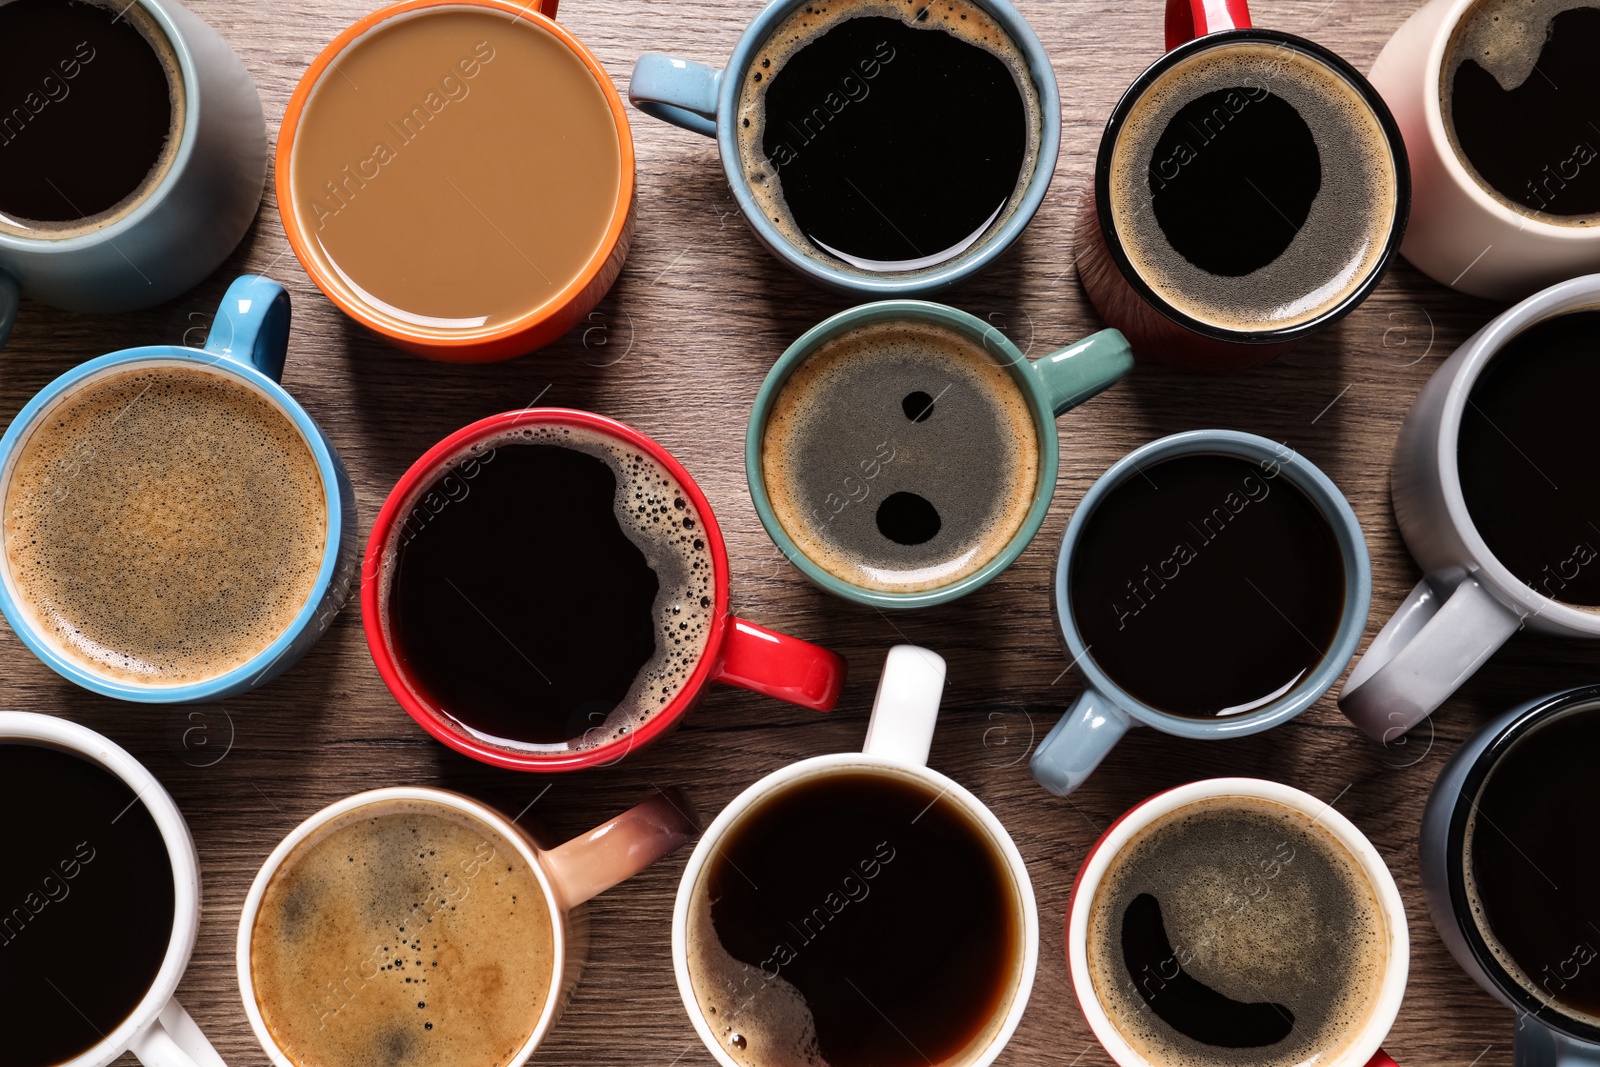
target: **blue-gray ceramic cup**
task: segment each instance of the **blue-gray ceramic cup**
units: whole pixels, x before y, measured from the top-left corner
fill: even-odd
[[[1072,667],[1084,677],[1084,690],[1040,745],[1029,765],[1036,780],[1050,792],[1066,796],[1083,782],[1129,728],[1144,725],[1187,739],[1216,740],[1253,734],[1281,724],[1310,707],[1331,688],[1353,656],[1367,620],[1371,591],[1370,559],[1360,525],[1341,491],[1322,471],[1288,447],[1253,434],[1223,430],[1195,430],[1166,437],[1137,448],[1113,465],[1087,492],[1069,522],[1059,556],[1053,592],[1054,616]],[[1116,487],[1157,462],[1192,454],[1228,455],[1258,464],[1264,478],[1283,478],[1300,490],[1320,511],[1339,546],[1345,574],[1344,606],[1333,640],[1316,666],[1292,689],[1257,710],[1232,716],[1204,719],[1180,716],[1147,705],[1123,690],[1097,663],[1073,618],[1070,595],[1071,570],[1079,540],[1097,505]]]
[[[1551,1000],[1538,997],[1518,982],[1490,947],[1476,921],[1468,885],[1467,850],[1482,789],[1502,757],[1522,739],[1559,717],[1600,711],[1600,686],[1585,686],[1531,701],[1490,720],[1457,749],[1438,777],[1425,807],[1419,841],[1421,879],[1431,919],[1456,962],[1477,984],[1515,1013],[1513,1048],[1516,1067],[1591,1067],[1600,1061],[1600,1027],[1569,1014]],[[1577,976],[1579,969],[1596,965],[1600,938],[1585,915],[1573,915],[1572,947],[1549,960],[1536,980],[1553,992]],[[1554,802],[1549,818],[1572,825],[1572,849],[1591,849],[1585,836],[1590,812],[1569,810]],[[1550,877],[1522,852],[1529,865],[1524,876],[1533,882]],[[1552,770],[1552,786],[1561,787],[1560,775]],[[1591,762],[1595,753],[1575,753]],[[1485,832],[1498,833],[1492,824]]]
[[[786,265],[819,285],[844,293],[869,299],[933,295],[985,269],[1017,239],[1043,201],[1057,162],[1061,130],[1061,104],[1054,73],[1045,49],[1023,16],[1006,0],[971,0],[1008,34],[1026,66],[1038,104],[1040,127],[1031,173],[1023,176],[1021,197],[966,249],[939,263],[913,270],[880,273],[859,269],[814,248],[803,247],[783,234],[753,196],[742,160],[736,130],[739,92],[747,73],[772,32],[808,0],[773,0],[743,32],[725,69],[661,54],[644,54],[637,62],[630,81],[629,100],[644,113],[716,140],[725,174],[742,215],[763,244]],[[845,70],[846,80],[861,81]]]
[[[285,363],[290,320],[289,296],[278,283],[253,274],[236,279],[224,295],[203,350],[170,344],[122,350],[87,361],[57,378],[34,396],[13,419],[0,442],[0,502],[7,494],[19,451],[39,422],[71,395],[93,381],[142,366],[193,366],[236,379],[260,394],[294,424],[313,455],[322,485],[327,522],[322,558],[309,594],[286,629],[271,643],[248,660],[216,676],[188,683],[137,683],[94,669],[43,632],[20,604],[18,591],[0,543],[0,610],[23,643],[50,668],[84,688],[110,697],[139,702],[184,703],[223,699],[247,691],[277,676],[299,659],[327,629],[347,597],[357,562],[357,519],[352,485],[339,457],[319,426],[279,383]]]

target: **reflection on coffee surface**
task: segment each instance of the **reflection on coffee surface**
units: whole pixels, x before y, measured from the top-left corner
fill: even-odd
[[[1600,69],[1593,60],[1600,43],[1600,6],[1580,0],[1481,0],[1463,15],[1451,37],[1442,66],[1440,92],[1447,136],[1464,167],[1492,197],[1514,210],[1558,225],[1589,226],[1600,220],[1600,98]]]
[[[0,1028],[7,1067],[53,1067],[85,1052],[126,1021],[153,984],[170,945],[175,914],[175,890],[169,853],[151,812],[122,779],[76,753],[36,744],[0,740],[0,802],[8,812],[27,814],[8,822],[5,859],[0,864]]]
[[[291,174],[297,223],[313,255],[357,303],[412,330],[490,331],[542,308],[575,280],[600,246],[617,210],[621,173],[619,130],[601,85],[575,52],[543,26],[496,11],[446,7],[391,18],[347,47],[311,90],[294,136]]]
[[[1180,807],[1140,831],[1112,860],[1094,894],[1088,921],[1086,961],[1097,997],[1120,1034],[1144,1060],[1173,1067],[1298,1067],[1336,1060],[1360,1036],[1382,984],[1389,950],[1385,916],[1358,862],[1338,840],[1300,811],[1250,797],[1218,797]]]
[[[503,1067],[531,1036],[550,996],[556,963],[553,921],[544,891],[522,854],[494,828],[449,806],[425,801],[381,801],[362,807],[319,829],[292,851],[267,885],[250,937],[250,971],[263,1021],[293,1067]]]
[[[1305,492],[1282,475],[1281,460],[1257,462],[1223,454],[1198,454],[1161,460],[1130,474],[1097,502],[1082,528],[1072,557],[1068,593],[1073,620],[1093,661],[1126,693],[1160,711],[1202,719],[1251,713],[1285,696],[1317,669],[1334,642],[1344,610],[1346,573],[1339,543],[1327,518]]]
[[[1593,704],[1552,715],[1521,736],[1497,761],[1474,800],[1465,835],[1463,862],[1472,920],[1499,965],[1534,999],[1590,1026],[1600,1027],[1600,933],[1594,926],[1595,901],[1600,898],[1600,858],[1592,848],[1574,847],[1569,813],[1592,812],[1600,802],[1600,783],[1593,771],[1594,753],[1600,750],[1600,711]]]
[[[1007,864],[986,831],[962,807],[922,781],[881,769],[838,770],[784,786],[743,814],[707,863],[693,890],[687,933],[688,968],[697,1001],[722,1050],[745,1067],[954,1067],[970,1062],[994,1038],[1014,999],[1023,955],[1021,903]]]
[[[329,520],[317,460],[295,424],[265,397],[231,375],[188,364],[153,364],[96,377],[38,418],[19,448],[3,502],[6,561],[20,606],[49,640],[86,670],[121,681],[155,684],[190,683],[222,675],[256,657],[283,634],[310,597],[324,552]]]
[[[1382,260],[1397,208],[1397,175],[1387,136],[1372,108],[1345,76],[1321,60],[1293,46],[1246,41],[1219,45],[1194,53],[1159,74],[1129,109],[1112,154],[1108,187],[1112,221],[1124,252],[1138,276],[1179,313],[1213,326],[1238,331],[1278,330],[1311,321],[1335,308],[1368,279]]]
[[[185,95],[177,55],[155,20],[136,4],[125,2],[91,3],[80,0],[13,0],[0,5],[0,232],[55,239],[88,233],[128,214],[160,183],[176,157],[185,115]]]
[[[988,237],[1016,209],[1037,161],[1041,137],[1041,104],[1019,47],[988,13],[968,0],[825,0],[798,8],[768,36],[746,71],[739,98],[737,135],[741,161],[757,205],[789,241],[809,255],[859,271],[915,271],[953,260]]]
[[[709,640],[715,608],[714,566],[701,514],[677,479],[655,460],[607,435],[576,427],[536,425],[476,444],[451,461],[396,523],[380,594],[393,630],[388,636],[408,681],[434,707],[477,739],[522,750],[562,752],[591,747],[624,737],[673,701],[692,675]]]
[[[1029,399],[1004,365],[981,345],[955,330],[933,324],[890,321],[857,327],[823,344],[793,371],[774,399],[763,433],[762,463],[766,489],[779,523],[805,555],[842,581],[887,593],[943,588],[975,572],[1003,551],[1023,524],[1032,505],[1038,474],[1039,448]]]

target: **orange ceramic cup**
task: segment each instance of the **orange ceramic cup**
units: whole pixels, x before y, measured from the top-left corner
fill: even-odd
[[[585,46],[554,20],[556,0],[521,5],[503,0],[401,0],[352,24],[315,58],[294,92],[282,122],[276,158],[276,188],[282,221],[291,246],[313,281],[350,317],[397,346],[435,360],[484,363],[524,354],[556,340],[591,311],[619,275],[631,240],[636,160],[624,107],[605,70]]]

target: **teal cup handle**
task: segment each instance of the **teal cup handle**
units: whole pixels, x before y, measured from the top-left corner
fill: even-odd
[[[232,283],[223,298],[204,347],[205,351],[249,366],[277,382],[281,382],[286,356],[291,314],[288,294],[279,284],[259,275],[243,275]]]
[[[1032,362],[1032,371],[1043,384],[1053,414],[1059,416],[1114,384],[1130,370],[1133,364],[1131,348],[1126,338],[1116,329],[1105,329]]]
[[[1036,780],[1054,795],[1065,796],[1080,786],[1135,722],[1118,705],[1089,686],[1078,697],[1041,743],[1030,763],[1030,768]]]
[[[636,64],[630,81],[629,101],[642,112],[690,131],[714,138],[717,134],[718,93],[723,72],[707,65],[652,52],[641,56]]]

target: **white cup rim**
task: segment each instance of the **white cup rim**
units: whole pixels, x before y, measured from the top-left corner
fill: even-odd
[[[153,774],[123,748],[93,730],[60,718],[30,712],[0,711],[0,742],[37,743],[71,751],[108,770],[127,784],[149,811],[166,845],[174,886],[173,927],[165,955],[153,983],[126,1019],[89,1049],[64,1063],[60,1067],[105,1067],[125,1052],[144,1031],[156,1023],[161,1011],[172,1001],[197,941],[200,909],[200,877],[197,853],[181,811]]]
[[[251,936],[267,886],[293,849],[328,823],[369,805],[408,801],[439,804],[485,822],[516,848],[538,881],[551,916],[554,951],[550,987],[542,1013],[532,1033],[508,1062],[507,1067],[521,1067],[540,1045],[552,1027],[559,1009],[567,954],[566,921],[538,849],[523,831],[490,807],[463,794],[431,787],[399,786],[367,791],[341,799],[308,817],[286,835],[263,862],[248,891],[239,920],[235,957],[237,977],[245,1012],[255,1037],[274,1067],[298,1067],[271,1036],[257,1004],[250,966]]]
[[[1022,914],[1022,962],[1009,1009],[985,1048],[967,1067],[989,1067],[1013,1037],[1028,1004],[1037,969],[1039,933],[1038,909],[1025,862],[1003,824],[983,802],[955,781],[927,766],[856,752],[819,755],[793,763],[769,774],[745,789],[703,830],[680,880],[672,918],[671,950],[677,986],[686,1011],[700,1039],[722,1067],[742,1067],[720,1045],[695,996],[688,965],[688,923],[694,889],[705,866],[731,826],[758,801],[798,780],[851,768],[885,771],[916,779],[956,802],[986,830],[1008,867],[1019,896]]]
[[[1376,1001],[1359,1037],[1340,1057],[1318,1067],[1363,1067],[1380,1048],[1398,1013],[1405,989],[1409,965],[1409,936],[1404,903],[1383,857],[1359,829],[1330,805],[1296,788],[1275,782],[1245,777],[1205,779],[1168,790],[1140,802],[1116,820],[1089,849],[1073,886],[1066,927],[1066,953],[1075,996],[1097,1040],[1120,1067],[1158,1067],[1136,1051],[1120,1032],[1096,997],[1086,958],[1089,911],[1097,888],[1112,860],[1130,840],[1157,819],[1191,803],[1219,797],[1240,796],[1269,801],[1313,816],[1356,858],[1379,901],[1385,920],[1389,946],[1387,965]]]

